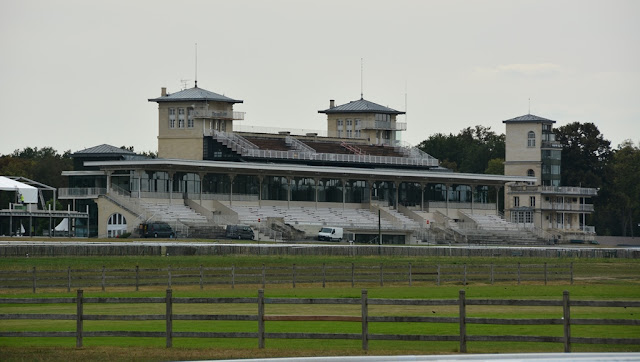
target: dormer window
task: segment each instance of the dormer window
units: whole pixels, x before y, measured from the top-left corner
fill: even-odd
[[[527,140],[527,147],[535,147],[536,143],[535,137],[536,138],[535,134],[533,131],[529,131],[528,133]]]

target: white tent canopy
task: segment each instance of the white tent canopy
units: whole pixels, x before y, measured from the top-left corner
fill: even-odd
[[[68,218],[64,218],[54,229],[55,231],[59,232],[63,231],[64,232],[68,231]]]
[[[19,182],[3,176],[0,176],[0,191],[15,191],[19,193],[24,196],[24,202],[32,204],[37,203],[38,188]]]

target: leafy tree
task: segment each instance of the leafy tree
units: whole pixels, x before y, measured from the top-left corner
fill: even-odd
[[[476,173],[482,173],[486,170],[491,159],[501,158],[504,159],[505,155],[505,138],[504,134],[497,135],[488,127],[478,126],[472,127],[468,127],[462,130],[456,135],[451,134],[447,135],[440,133],[432,135],[426,140],[420,143],[417,147],[439,159],[440,163],[444,167],[450,168],[454,171]]]
[[[484,173],[487,174],[504,175],[504,165],[505,159],[501,158],[496,158],[489,160],[487,168],[486,168]]]
[[[598,129],[593,123],[583,123],[575,122],[554,129],[556,139],[562,144],[561,185],[573,186],[592,187],[597,188],[602,187],[606,178],[608,164],[612,155],[610,141],[605,140],[603,136]]]
[[[627,140],[616,150],[613,156],[612,173],[613,176],[611,185],[615,201],[609,209],[614,212],[619,224],[621,235],[626,236],[635,236],[634,229],[638,229],[638,223],[640,223],[640,182],[640,149],[634,145],[632,141]]]

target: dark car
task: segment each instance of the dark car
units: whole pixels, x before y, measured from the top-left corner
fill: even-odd
[[[175,238],[175,233],[171,227],[166,223],[148,223],[141,225],[141,233],[143,237],[148,238],[152,237],[155,238]]]
[[[246,239],[253,240],[255,236],[253,231],[250,226],[246,225],[227,225],[226,232],[226,237],[233,239]]]

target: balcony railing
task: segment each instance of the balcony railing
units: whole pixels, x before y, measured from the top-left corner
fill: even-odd
[[[406,122],[377,121],[371,120],[362,120],[361,123],[360,128],[363,129],[389,130],[404,131],[408,128]]]
[[[566,194],[577,195],[589,195],[593,196],[597,195],[598,189],[594,188],[571,187],[541,186],[542,188],[541,192],[546,193]]]
[[[245,112],[225,111],[212,110],[205,108],[194,108],[193,111],[193,116],[196,118],[209,118],[216,119],[237,120],[244,120]]]
[[[541,144],[541,148],[547,148],[560,149],[562,148],[562,144],[556,141],[542,141]]]
[[[85,198],[89,199],[92,198],[96,198],[99,196],[106,194],[106,188],[59,188],[58,191],[58,199],[72,199]]]
[[[565,203],[550,202],[542,202],[541,208],[546,210],[569,211],[575,211],[594,212],[594,205],[590,204]]]

